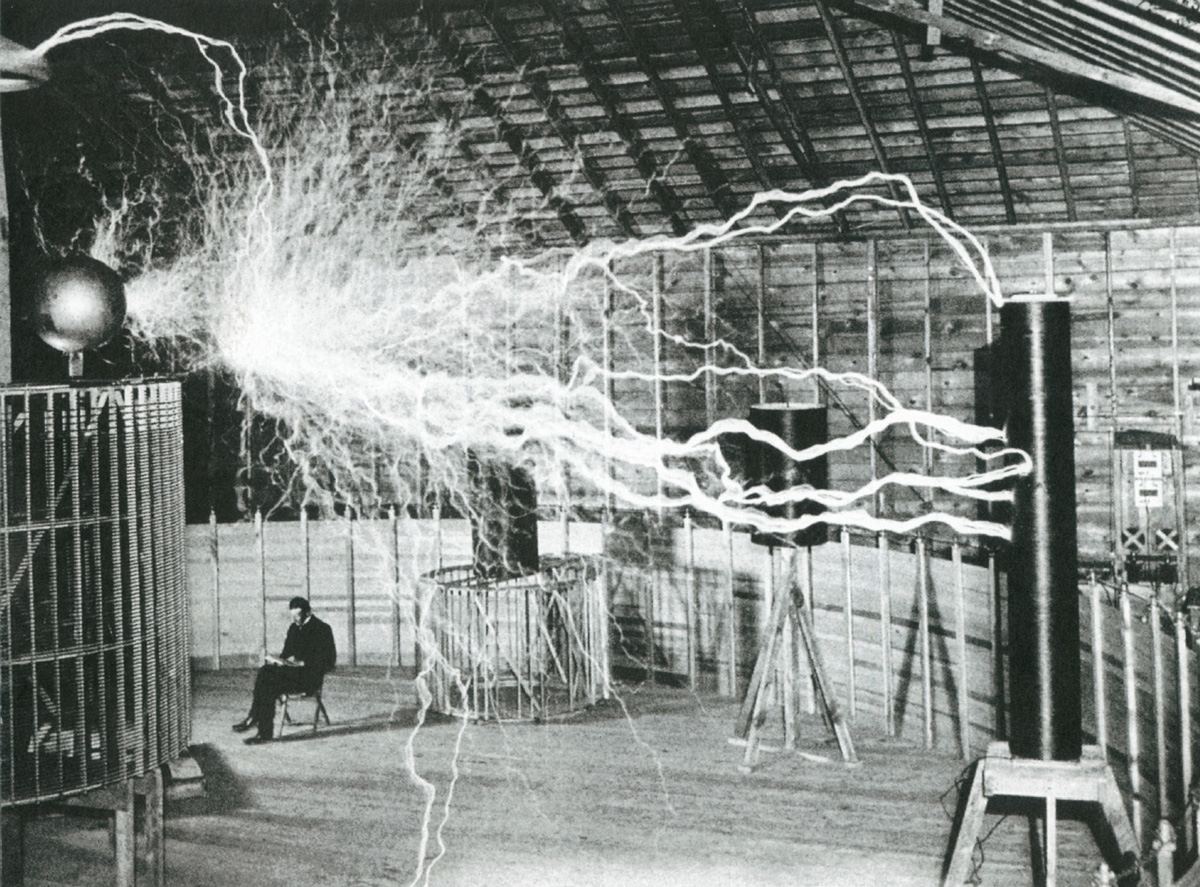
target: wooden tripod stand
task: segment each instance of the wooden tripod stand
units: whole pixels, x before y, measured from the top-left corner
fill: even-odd
[[[985,757],[976,762],[970,786],[960,800],[957,835],[942,887],[960,887],[967,879],[974,850],[989,798],[1000,796],[1045,799],[1044,884],[1054,887],[1056,880],[1057,854],[1056,833],[1057,801],[1081,801],[1098,805],[1115,838],[1121,864],[1138,859],[1138,841],[1113,773],[1098,746],[1085,746],[1079,761],[1049,761],[1013,757],[1007,742],[992,742]]]
[[[832,693],[813,626],[805,606],[804,593],[796,579],[793,559],[788,591],[775,599],[757,659],[739,715],[736,732],[745,742],[745,753],[741,769],[748,772],[757,764],[761,743],[761,732],[777,691],[782,696],[786,749],[794,748],[797,710],[795,689],[797,685],[795,638],[799,637],[806,654],[814,686],[827,721],[833,729],[844,761],[856,765],[857,759],[845,719]]]

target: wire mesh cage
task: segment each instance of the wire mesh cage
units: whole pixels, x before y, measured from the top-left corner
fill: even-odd
[[[506,579],[488,579],[473,565],[447,567],[426,575],[425,610],[420,619],[421,664],[431,696],[431,710],[486,720],[535,719],[565,714],[594,703],[606,691],[608,679],[606,616],[602,576],[596,559],[577,555],[541,558],[539,572]]]
[[[51,799],[141,775],[180,755],[188,743],[191,724],[187,596],[184,575],[181,387],[174,381],[126,381],[106,386],[11,386],[0,389],[0,472],[4,485],[0,501],[0,566],[5,572],[0,617],[0,803],[5,805]]]

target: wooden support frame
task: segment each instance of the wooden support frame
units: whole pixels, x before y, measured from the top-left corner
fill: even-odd
[[[799,657],[794,645],[797,637],[803,647],[816,694],[820,699],[825,718],[833,729],[844,763],[857,766],[858,761],[845,716],[833,695],[810,611],[811,593],[805,594],[798,570],[807,570],[807,562],[798,566],[798,550],[784,548],[785,554],[785,588],[777,589],[770,606],[770,614],[760,644],[759,654],[738,716],[735,743],[746,745],[740,770],[747,773],[756,767],[761,746],[761,731],[775,697],[783,696],[785,744],[790,748],[798,731],[795,718],[799,709],[793,694],[800,683],[797,667]],[[772,562],[774,549],[768,549]]]
[[[1004,203],[1006,222],[1011,225],[1017,222],[1013,196],[993,111],[987,93],[981,65],[975,57],[970,56],[970,65],[977,96],[992,152],[993,162],[998,178],[1000,192]]]
[[[142,829],[145,850],[142,859],[148,878],[140,882],[155,887],[165,887],[164,778],[162,768],[155,768],[146,774],[53,802],[40,808],[6,807],[3,811],[4,826],[3,843],[4,862],[2,875],[4,887],[20,887],[24,882],[24,854],[25,823],[44,808],[66,813],[80,809],[108,811],[113,849],[115,887],[134,887],[138,884],[137,813],[140,800]]]
[[[960,887],[969,877],[973,854],[989,801],[995,797],[1043,799],[1045,803],[1044,881],[1047,887],[1054,887],[1056,880],[1057,847],[1056,842],[1057,801],[1076,801],[1098,806],[1115,840],[1121,859],[1113,861],[1120,870],[1138,859],[1139,843],[1114,775],[1099,747],[1085,745],[1079,761],[1057,761],[1013,757],[1006,742],[993,742],[986,755],[975,763],[971,781],[959,801],[957,827],[942,887]]]
[[[891,30],[893,46],[900,66],[906,92],[929,164],[943,212],[949,219],[954,220],[953,207],[921,100],[918,94],[906,43],[899,31]],[[941,37],[932,25],[929,29],[928,46],[936,46]],[[940,8],[940,0],[931,0],[931,4],[936,2]]]
[[[1069,222],[1077,222],[1077,215],[1074,191],[1071,184],[1070,174],[1058,111],[1057,97],[1054,91],[1047,85],[1044,90],[1056,160],[1062,185],[1065,204]]]

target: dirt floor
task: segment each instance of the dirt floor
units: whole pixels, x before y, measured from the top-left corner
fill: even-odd
[[[688,885],[937,885],[965,762],[884,736],[869,724],[851,725],[861,765],[846,768],[819,718],[805,722],[797,752],[768,754],[751,774],[738,771],[743,749],[729,743],[737,702],[663,687],[621,685],[618,699],[554,723],[482,724],[433,717],[414,736],[415,696],[411,679],[379,669],[339,669],[326,682],[326,703],[334,723],[312,736],[307,726],[290,726],[281,742],[248,748],[229,726],[245,713],[253,674],[245,670],[199,674],[195,680],[193,754],[204,775],[204,795],[167,798],[167,880],[171,887],[373,887],[377,885],[491,885],[495,887],[684,887]],[[26,885],[102,885],[114,880],[106,822],[48,810],[27,825]],[[982,885],[1031,885],[1029,819],[1017,810],[986,818],[978,874]],[[1059,885],[1088,885],[1100,860],[1085,822],[1061,820]],[[310,717],[310,704],[301,702],[295,714]],[[420,777],[409,774],[410,755]]]

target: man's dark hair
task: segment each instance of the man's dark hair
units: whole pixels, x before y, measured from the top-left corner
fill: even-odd
[[[289,602],[288,609],[300,609],[305,613],[310,612],[311,608],[308,600],[302,597],[294,597]]]

